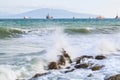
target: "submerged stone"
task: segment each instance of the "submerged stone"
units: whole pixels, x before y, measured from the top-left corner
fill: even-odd
[[[94,74],[90,74],[86,77],[92,77],[93,75]]]

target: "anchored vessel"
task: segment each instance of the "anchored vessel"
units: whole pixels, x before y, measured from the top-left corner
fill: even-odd
[[[53,17],[48,14],[46,17],[46,19],[53,19]]]
[[[26,16],[24,16],[24,19],[30,19],[30,17]]]
[[[115,19],[119,19],[119,17],[120,16],[116,15]]]

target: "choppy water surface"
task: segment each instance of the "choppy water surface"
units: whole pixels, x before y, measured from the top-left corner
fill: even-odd
[[[104,65],[106,66],[102,69],[98,71],[93,71],[85,69],[79,69],[72,72],[66,74],[62,73],[62,70],[57,70],[50,71],[50,74],[45,76],[40,77],[39,80],[104,80],[105,78],[110,76],[114,74],[120,73],[120,63],[119,65],[120,57],[120,51],[119,53],[120,47],[120,20],[110,19],[101,20],[93,19],[55,19],[51,20],[33,19],[1,19],[0,22],[0,80],[7,80],[26,79],[30,79],[34,74],[46,72],[46,66],[50,61],[54,61],[57,57],[56,56],[60,54],[60,50],[63,48],[71,55],[72,59],[73,59],[78,56],[84,55],[90,55],[94,56],[100,54],[106,55],[107,59],[101,61],[93,60],[90,61],[100,65]],[[91,77],[86,77],[90,74],[91,74],[95,75]]]

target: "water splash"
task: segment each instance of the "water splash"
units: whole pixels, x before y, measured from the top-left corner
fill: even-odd
[[[116,52],[117,48],[117,44],[116,46],[115,42],[112,41],[107,39],[102,39],[97,45],[98,48],[100,53],[105,55],[114,54],[112,53]]]
[[[11,68],[10,66],[0,66],[0,80],[16,80],[16,76],[17,77],[15,73]]]

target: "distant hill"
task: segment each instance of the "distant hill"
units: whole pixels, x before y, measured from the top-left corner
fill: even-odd
[[[45,18],[47,14],[48,15],[49,14],[51,16],[53,16],[53,18],[72,18],[74,16],[76,18],[86,18],[93,17],[93,18],[97,16],[98,15],[87,14],[81,13],[77,13],[65,10],[57,9],[41,8],[43,9],[39,9],[26,12],[18,14],[12,15],[2,16],[0,17],[9,18],[24,18],[22,17],[27,16],[33,18]]]

